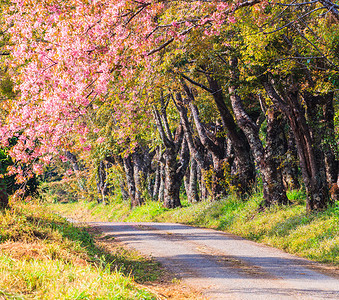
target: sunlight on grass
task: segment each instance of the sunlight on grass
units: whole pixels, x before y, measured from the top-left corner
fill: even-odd
[[[147,294],[135,288],[129,279],[116,272],[111,272],[109,267],[104,268],[89,266],[85,267],[77,265],[69,264],[61,260],[15,260],[5,255],[0,255],[0,272],[2,280],[0,284],[2,289],[19,291],[28,298],[43,299],[142,299],[146,299]],[[148,299],[152,299],[148,294]]]
[[[256,193],[245,202],[233,195],[218,202],[205,201],[170,210],[163,208],[159,202],[149,202],[142,206],[130,210],[128,203],[101,205],[84,202],[52,205],[53,209],[63,214],[83,220],[91,221],[141,221],[164,222],[175,222],[224,230],[252,240],[267,244],[297,255],[317,261],[339,265],[339,203],[335,204],[326,211],[311,215],[307,215],[305,209],[305,195],[303,191],[296,190],[288,193],[288,197],[294,203],[289,206],[274,206],[264,211],[259,210],[262,197],[261,193]]]
[[[106,253],[95,245],[94,241],[90,234],[81,228],[74,227],[63,219],[37,206],[28,205],[16,205],[13,209],[0,211],[0,299],[81,299],[156,299],[149,292],[139,288],[130,276],[125,276],[121,271],[131,274],[140,274],[140,281],[143,275],[147,281],[146,271],[154,271],[144,264],[141,258],[128,252],[116,251],[115,255]]]

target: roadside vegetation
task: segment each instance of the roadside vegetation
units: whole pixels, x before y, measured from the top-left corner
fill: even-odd
[[[36,205],[17,204],[12,208],[0,211],[0,299],[137,299],[157,299],[152,293],[144,289],[139,283],[157,279],[161,271],[158,264],[137,254],[118,247],[109,253],[95,241],[93,237],[83,228],[72,225],[63,218],[59,217]]]
[[[142,206],[130,209],[128,202],[115,199],[111,204],[105,205],[92,202],[79,202],[51,204],[52,209],[72,218],[85,221],[134,221],[177,222],[222,230],[259,242],[282,249],[290,253],[316,261],[339,266],[339,206],[338,202],[324,211],[311,214],[307,214],[304,206],[305,194],[301,191],[295,190],[287,194],[292,204],[287,206],[273,206],[264,210],[260,208],[262,196],[259,192],[252,195],[247,201],[241,200],[235,196],[230,196],[218,202],[203,201],[198,203],[189,203],[183,200],[183,207],[174,209],[166,209],[160,202],[150,201]]]

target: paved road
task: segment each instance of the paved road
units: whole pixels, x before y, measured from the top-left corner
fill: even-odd
[[[201,290],[208,299],[239,299],[243,300],[268,299],[339,299],[339,277],[337,273],[325,271],[318,265],[285,253],[279,250],[248,241],[233,235],[212,230],[192,227],[179,224],[157,223],[90,223],[95,227],[102,231],[105,235],[109,235],[144,254],[151,255],[176,274],[186,284]]]

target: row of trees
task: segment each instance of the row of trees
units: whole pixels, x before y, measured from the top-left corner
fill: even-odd
[[[8,147],[8,139],[16,135],[18,142],[9,150],[17,165],[10,170],[16,172],[19,181],[42,172],[42,167],[59,158],[71,164],[80,189],[88,192],[89,187],[82,177],[81,169],[96,178],[97,189],[103,201],[114,188],[120,188],[124,197],[129,198],[132,206],[140,205],[148,198],[161,200],[168,209],[180,206],[180,188],[184,186],[190,202],[206,198],[218,199],[234,191],[243,197],[252,192],[255,185],[262,184],[264,205],[289,204],[285,190],[304,187],[307,195],[307,211],[325,209],[330,202],[338,197],[337,93],[339,84],[338,61],[339,44],[338,5],[330,1],[281,1],[273,2],[254,0],[236,2],[226,1],[71,1],[46,1],[42,3],[21,0],[9,7],[6,18],[11,38],[10,61],[20,96],[7,102],[7,112],[0,131],[3,147]],[[119,170],[120,176],[113,176]]]

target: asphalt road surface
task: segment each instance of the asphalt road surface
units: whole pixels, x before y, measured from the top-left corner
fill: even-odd
[[[90,225],[102,231],[107,236],[112,236],[117,240],[133,248],[146,255],[150,255],[176,274],[184,283],[201,291],[209,299],[239,299],[243,300],[268,299],[339,299],[339,277],[336,271],[327,270],[319,265],[283,252],[279,250],[252,242],[233,235],[213,230],[192,227],[179,224],[157,223],[113,223],[95,222]]]

